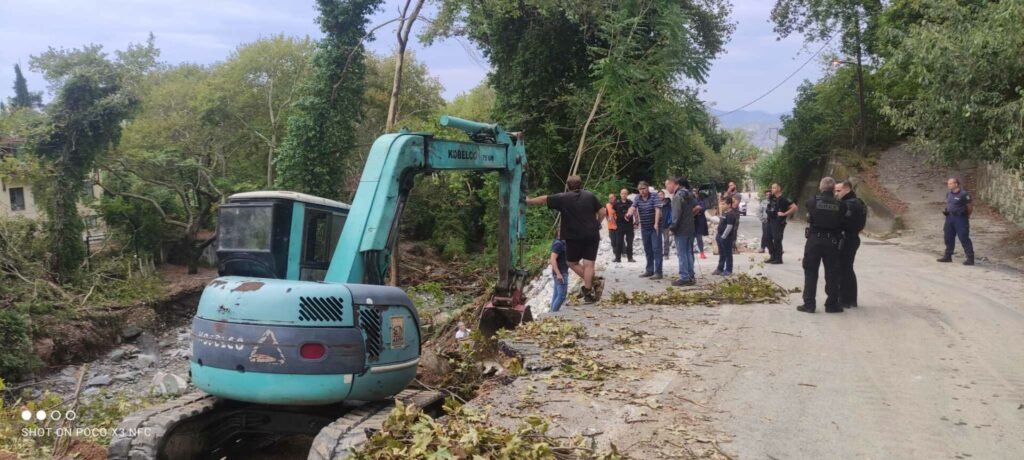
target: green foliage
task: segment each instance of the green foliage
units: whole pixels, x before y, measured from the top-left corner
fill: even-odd
[[[446,416],[440,419],[434,419],[415,406],[398,402],[384,423],[381,430],[373,434],[365,445],[351,456],[358,460],[369,459],[382,460],[480,458],[505,460],[522,459],[537,460],[541,459],[610,460],[623,458],[613,444],[610,451],[595,451],[587,446],[591,443],[580,434],[570,439],[556,439],[547,434],[551,422],[534,414],[525,417],[524,422],[514,430],[506,430],[489,422],[487,414],[449,401],[445,406]]]
[[[10,309],[0,309],[0,343],[4,343],[4,349],[0,356],[0,378],[14,380],[20,377],[35,360],[32,351],[32,345],[30,332],[25,315]]]
[[[154,65],[157,54],[151,35],[146,46],[131,45],[126,51],[117,53],[118,60],[109,60],[98,44],[70,50],[52,48],[38,56],[33,56],[30,62],[33,70],[42,72],[56,93],[54,101],[46,109],[48,117],[46,131],[33,140],[34,149],[39,156],[52,164],[55,180],[47,185],[50,190],[51,201],[46,210],[48,217],[46,221],[50,247],[50,266],[57,280],[67,280],[79,269],[85,257],[86,249],[82,237],[84,225],[78,213],[77,205],[82,185],[97,159],[120,139],[122,122],[137,108],[138,100],[132,90],[136,81]]]
[[[605,302],[614,305],[714,305],[721,303],[734,304],[765,303],[773,303],[781,301],[787,291],[765,276],[752,276],[744,273],[733,276],[713,285],[710,289],[694,290],[680,290],[669,287],[662,293],[643,291],[635,291],[630,294],[622,291],[613,291]]]
[[[939,0],[898,1],[886,12],[877,33],[884,38],[878,50],[886,59],[881,71],[892,83],[885,97],[886,113],[903,131],[914,135],[918,145],[931,151],[933,155],[944,162],[953,163],[963,160],[1001,161],[1015,167],[1024,162],[1024,62],[1020,58],[1024,43],[1024,4],[1018,1],[994,2]]]
[[[732,27],[727,22],[728,5],[724,2],[617,1],[585,2],[447,0],[426,36],[428,40],[462,33],[482,47],[493,68],[489,82],[496,92],[495,120],[510,129],[524,131],[530,156],[532,188],[546,192],[559,191],[572,165],[582,129],[599,94],[602,101],[588,134],[579,172],[590,183],[624,175],[632,182],[692,167],[701,161],[694,132],[701,129],[700,117],[707,116],[692,91],[685,89],[684,81],[703,81],[712,58],[718,54]]]
[[[838,34],[843,52],[854,55],[861,53],[866,46],[864,29],[883,9],[883,0],[776,0],[771,16],[775,31],[782,39],[794,33],[802,34],[808,43],[826,41]]]
[[[353,153],[356,141],[356,128],[363,112],[365,62],[360,42],[366,33],[367,17],[379,7],[381,0],[351,0],[347,1],[317,0],[319,14],[318,21],[325,36],[317,45],[313,55],[311,76],[296,104],[296,113],[289,118],[287,124],[288,135],[275,161],[277,173],[276,183],[278,187],[325,197],[337,197],[340,193],[344,171],[344,160]]]
[[[9,99],[9,105],[12,110],[21,109],[19,108],[30,109],[42,106],[42,92],[30,92],[27,86],[27,82],[23,75],[19,64],[14,64],[15,80],[13,88],[15,93],[14,97]]]
[[[223,63],[211,67],[205,85],[199,85],[194,101],[206,122],[215,127],[219,135],[218,142],[236,151],[231,174],[238,181],[264,184],[269,188],[273,186],[273,160],[279,146],[286,134],[286,122],[296,111],[296,103],[303,95],[303,87],[311,71],[310,62],[314,48],[313,42],[306,38],[302,39],[276,35],[240,45]]]

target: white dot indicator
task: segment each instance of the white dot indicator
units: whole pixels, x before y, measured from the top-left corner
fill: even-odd
[[[32,416],[32,412],[29,410],[25,410],[21,412],[21,417],[24,421],[28,421],[31,420]]]
[[[41,421],[45,420],[47,415],[45,411],[44,410],[40,410],[36,412],[36,419],[40,421]]]

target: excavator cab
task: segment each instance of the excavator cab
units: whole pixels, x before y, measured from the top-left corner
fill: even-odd
[[[301,193],[284,191],[258,191],[235,194],[219,208],[217,254],[219,275],[310,281],[323,281],[350,209],[349,204]]]

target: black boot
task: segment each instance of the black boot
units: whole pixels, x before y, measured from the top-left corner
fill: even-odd
[[[970,266],[975,265],[974,256],[972,255],[968,255],[963,263],[963,265],[965,265]]]
[[[949,263],[952,262],[952,259],[951,255],[946,255],[941,258],[937,259],[937,262],[945,263]]]
[[[817,307],[813,306],[805,305],[801,305],[796,308],[797,311],[808,313],[814,313]]]

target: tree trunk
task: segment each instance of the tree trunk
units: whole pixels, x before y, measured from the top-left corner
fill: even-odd
[[[397,33],[398,45],[392,91],[390,96],[389,107],[386,122],[386,132],[393,132],[397,117],[397,106],[401,90],[401,83],[404,64],[404,57],[411,29],[416,20],[425,0],[417,0],[411,15],[405,16],[412,0],[407,0],[403,9],[403,16]],[[390,258],[390,268],[389,285],[398,286],[399,274],[399,245],[400,237],[396,235]],[[395,227],[395,232],[399,231],[400,225]]]
[[[866,148],[866,115],[864,82],[862,68],[862,48],[860,26],[858,21],[857,34],[857,40],[856,71],[858,98],[859,109],[858,134],[858,150],[861,155],[864,155]]]

